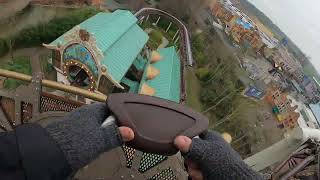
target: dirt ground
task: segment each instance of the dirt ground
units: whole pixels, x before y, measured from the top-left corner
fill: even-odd
[[[286,130],[282,130],[277,127],[277,121],[275,117],[272,113],[272,108],[268,103],[263,100],[260,100],[257,108],[256,115],[257,118],[250,119],[251,127],[252,125],[253,132],[252,134],[258,137],[259,137],[257,141],[256,142],[252,144],[251,148],[252,154],[256,153],[283,139],[283,136]]]

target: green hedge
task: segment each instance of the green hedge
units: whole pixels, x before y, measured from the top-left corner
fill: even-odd
[[[152,39],[157,42],[161,44],[162,42],[162,38],[163,36],[161,32],[157,30],[153,30],[149,35],[151,39]]]
[[[52,20],[45,24],[40,24],[36,26],[30,27],[22,30],[19,34],[14,37],[15,43],[15,48],[23,47],[38,46],[42,44],[43,43],[49,43],[53,41],[76,25],[80,24],[80,23],[99,12],[98,10],[91,8],[87,8],[89,9],[84,9],[76,11],[66,17],[60,18],[56,18]]]
[[[161,32],[157,30],[153,30],[149,35],[150,39],[149,37],[148,45],[150,48],[154,50],[158,48],[158,47],[162,42],[162,38],[163,36]]]
[[[29,27],[24,29],[19,33],[13,37],[8,37],[13,40],[14,44],[14,48],[23,48],[36,46],[40,46],[44,43],[49,43],[53,41],[76,25],[80,24],[80,23],[96,14],[101,11],[93,8],[88,8],[86,9],[77,10],[70,14],[66,17],[60,18],[56,18],[44,24],[40,24],[35,26]],[[7,39],[0,39],[0,57],[8,53],[9,49],[7,42]]]
[[[209,58],[205,52],[206,42],[205,36],[202,34],[192,35],[192,50],[194,58],[195,59],[198,66],[201,67],[206,66],[208,64]]]
[[[19,57],[14,59],[11,61],[5,64],[0,65],[0,68],[25,74],[30,75],[31,75],[32,71],[29,57]],[[14,79],[9,79],[6,79],[4,83],[4,87],[8,89],[14,89],[21,85],[21,84],[25,84],[25,82]]]
[[[206,67],[202,67],[204,68],[198,68],[196,71],[196,75],[199,80],[204,81],[204,79],[206,79],[210,74],[210,70]]]

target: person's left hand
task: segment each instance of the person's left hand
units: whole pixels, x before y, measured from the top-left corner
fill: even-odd
[[[119,132],[123,141],[126,142],[128,142],[134,139],[134,133],[132,129],[131,128],[122,126],[122,127],[117,128],[119,129]]]
[[[72,170],[76,170],[88,164],[93,160],[97,158],[101,153],[106,152],[112,149],[120,146],[125,142],[133,140],[134,136],[134,132],[129,127],[119,127],[115,124],[108,125],[107,127],[101,127],[102,124],[111,113],[105,104],[101,103],[97,103],[89,105],[83,106],[71,112],[56,122],[50,124],[45,128],[49,134],[57,143],[64,154]]]

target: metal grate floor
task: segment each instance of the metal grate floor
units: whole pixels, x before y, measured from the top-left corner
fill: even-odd
[[[151,178],[148,180],[176,180],[176,176],[174,174],[173,170],[170,168],[168,168],[155,175]]]

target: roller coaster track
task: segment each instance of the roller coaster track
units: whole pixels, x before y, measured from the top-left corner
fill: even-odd
[[[190,66],[194,65],[193,64],[193,60],[190,41],[190,38],[188,30],[184,23],[174,16],[162,10],[154,8],[144,8],[135,13],[135,15],[140,21],[144,18],[149,15],[158,15],[163,17],[167,19],[178,27],[179,27],[180,35],[180,40],[181,44],[180,47],[181,67],[181,102],[184,103],[186,99],[187,96],[186,89],[185,72],[185,64],[187,64]]]
[[[184,23],[174,16],[162,10],[154,8],[144,8],[135,13],[135,16],[139,19],[140,19],[145,16],[150,15],[158,15],[166,17],[168,19],[179,27],[180,31],[180,39],[182,44],[180,48],[181,53],[183,61],[184,59],[188,64],[190,66],[194,65],[193,64],[193,60],[192,53],[191,49],[190,38],[188,30],[184,24]]]

